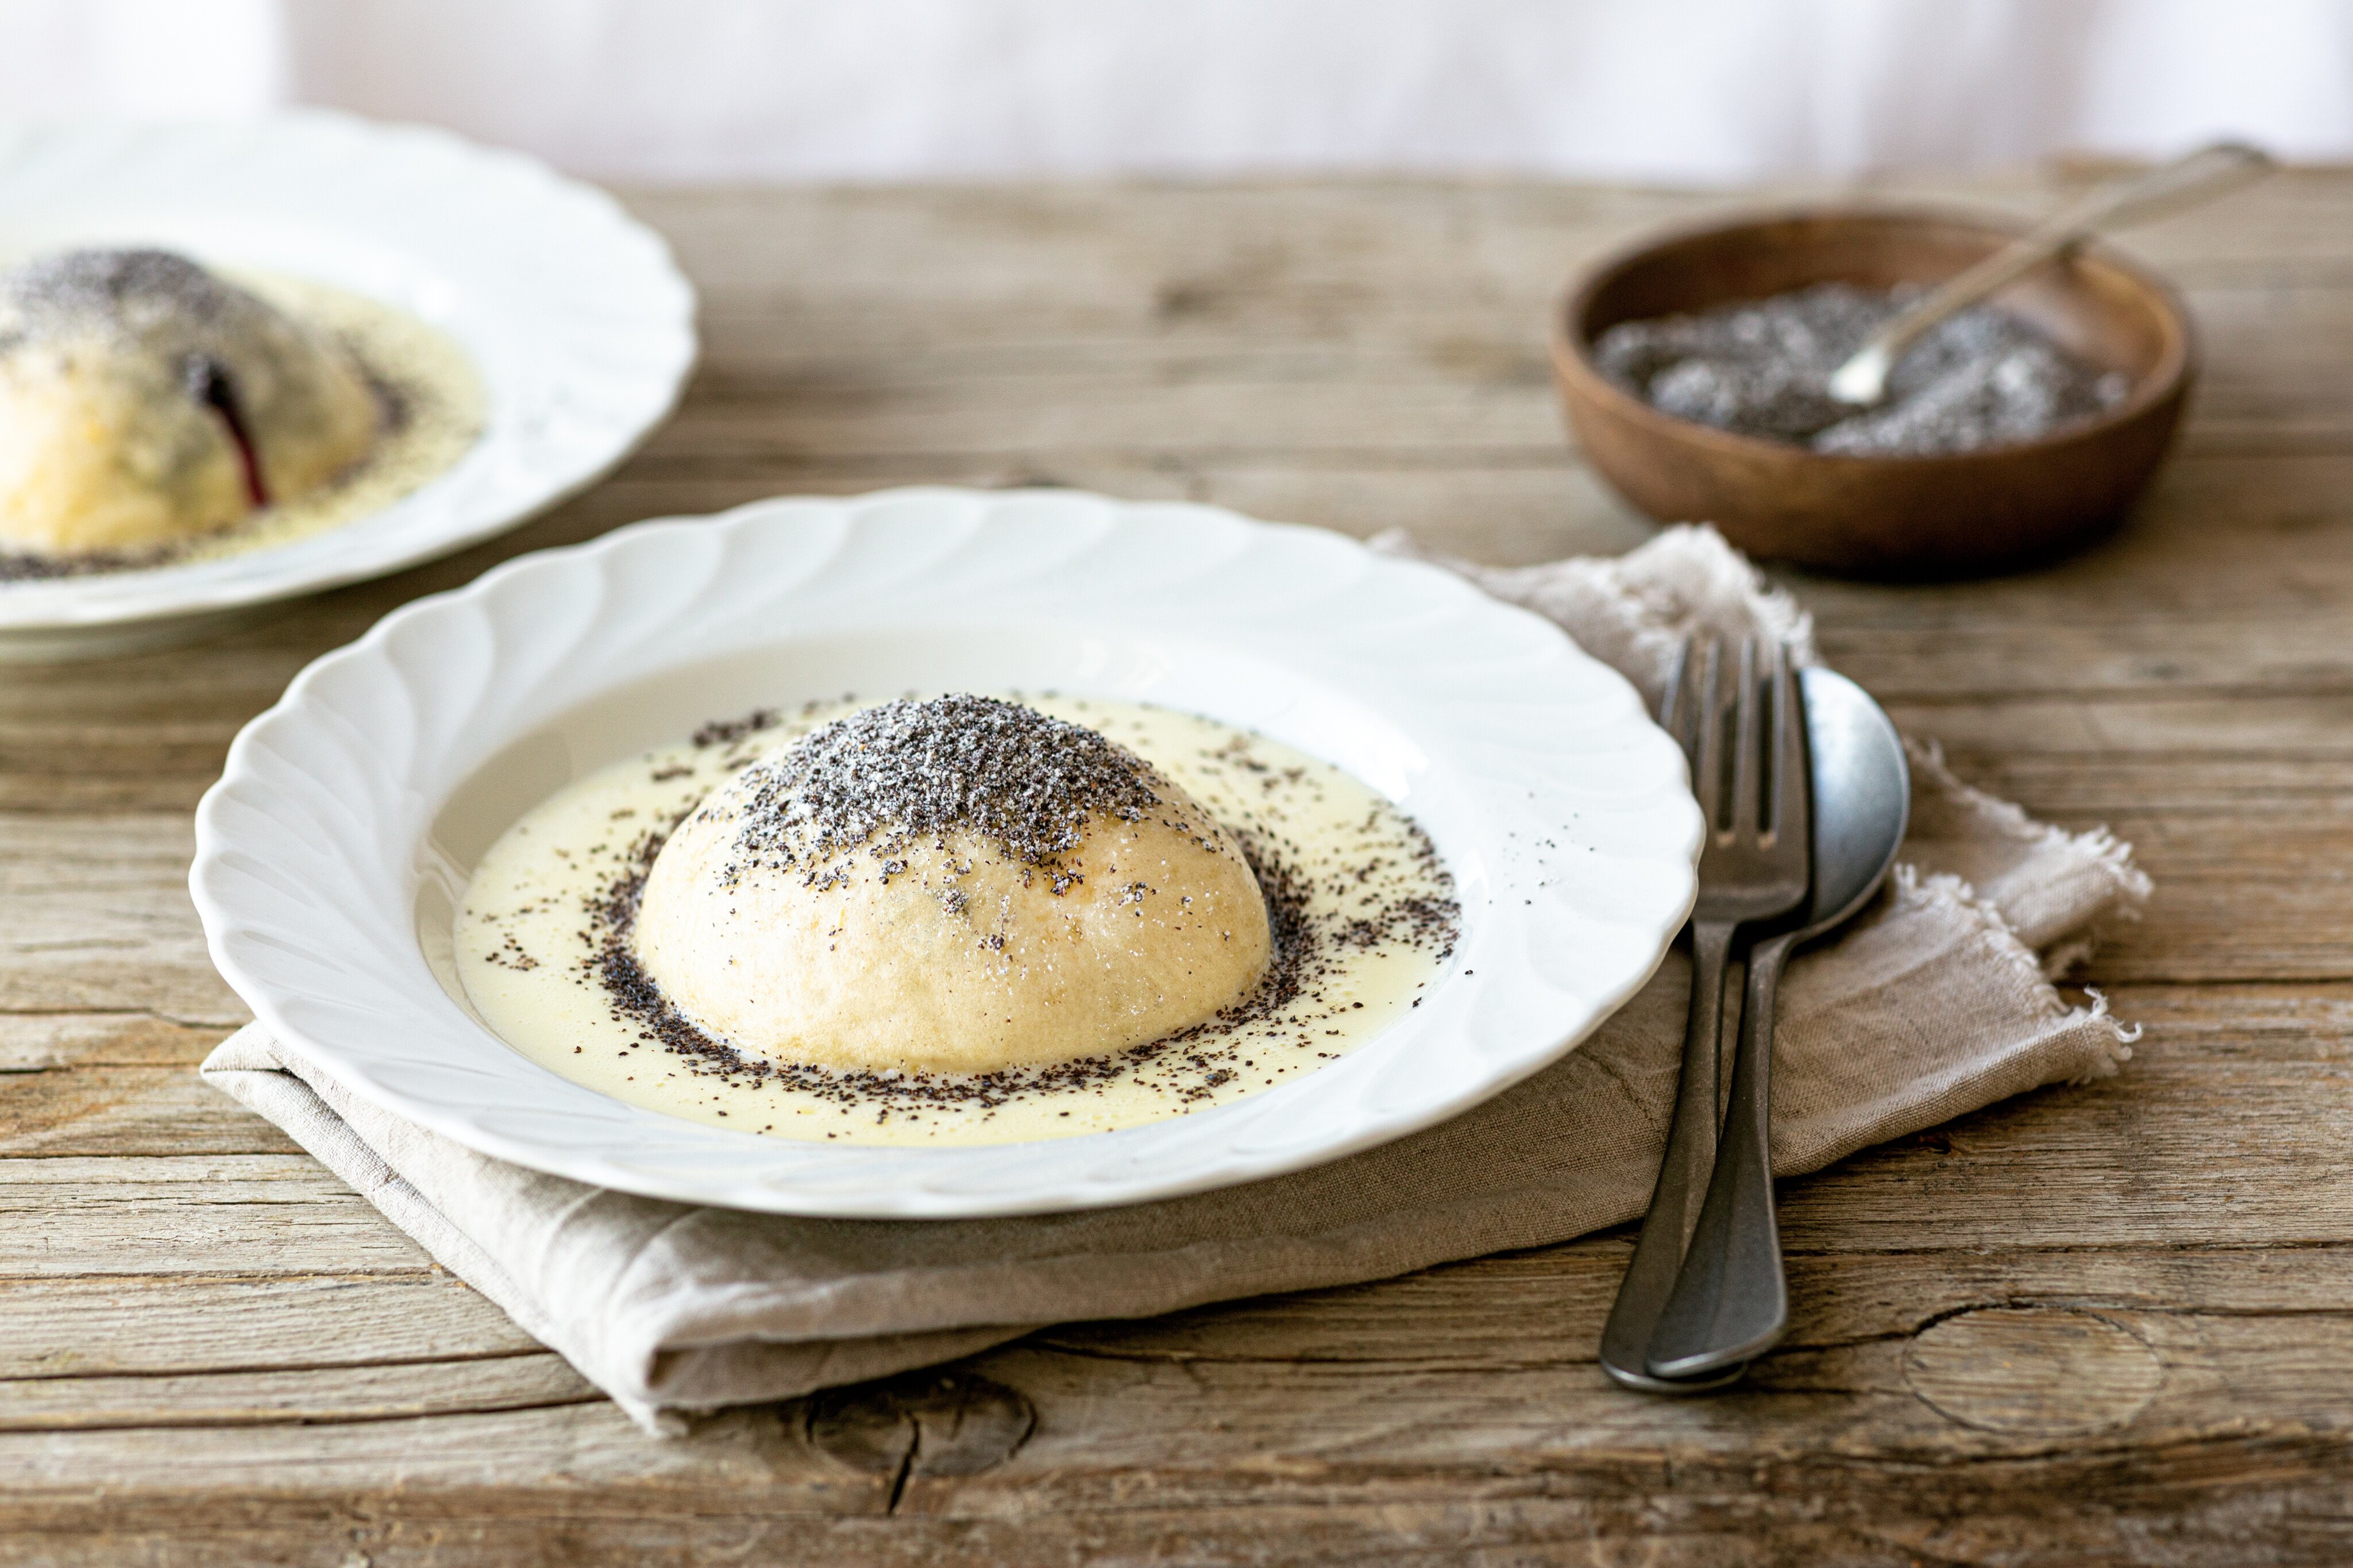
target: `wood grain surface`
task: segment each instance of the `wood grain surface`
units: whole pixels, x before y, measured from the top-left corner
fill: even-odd
[[[1787,1188],[1794,1333],[1736,1394],[1667,1404],[1614,1390],[1592,1361],[1628,1232],[1363,1287],[1045,1332],[938,1373],[716,1419],[683,1441],[650,1439],[266,1124],[196,1082],[193,1066],[246,1015],[212,972],[184,888],[192,808],[234,734],[302,665],[395,606],[522,550],[769,495],[923,481],[1075,484],[1134,497],[1188,497],[1362,534],[1401,524],[1440,548],[1502,563],[1628,548],[1647,535],[1564,442],[1545,360],[1544,311],[1573,265],[1649,227],[1725,206],[1705,197],[1525,184],[1333,184],[638,194],[702,289],[706,359],[677,418],[607,483],[496,545],[284,610],[213,645],[102,664],[0,670],[0,1563],[396,1565],[661,1563],[2192,1564],[2353,1563],[2353,173],[2301,172],[2129,240],[2189,296],[2207,364],[2184,444],[2139,515],[2115,538],[2052,570],[1971,585],[1894,589],[1790,578],[1819,615],[1824,648],[1970,778],[2065,825],[2112,824],[2158,880],[2157,899],[2081,975],[2147,1031],[2120,1077],[2000,1105]],[[1906,193],[2038,210],[2065,194],[2057,176]]]

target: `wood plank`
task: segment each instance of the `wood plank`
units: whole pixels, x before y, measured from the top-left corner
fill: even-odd
[[[2094,1248],[1931,1245],[1892,1252],[1791,1250],[1791,1337],[1751,1375],[1755,1389],[1813,1389],[1820,1356],[1907,1339],[1965,1310],[2049,1306],[2104,1314],[2272,1317],[2343,1314],[2353,1278],[2353,1245],[2275,1249],[2263,1245],[2141,1246],[2122,1242]],[[1499,1370],[1525,1366],[1588,1366],[1632,1247],[1631,1226],[1556,1247],[1446,1266],[1393,1281],[1244,1301],[1131,1323],[1094,1323],[1044,1330],[1026,1342],[1085,1354],[1279,1367],[1294,1363]]]
[[[10,1328],[0,1346],[0,1383],[53,1377],[155,1376],[450,1362],[528,1354],[541,1348],[485,1299],[438,1267],[418,1260],[402,1270],[337,1274],[97,1276],[0,1280],[0,1317]]]
[[[55,1374],[33,1379],[0,1380],[0,1431],[50,1433],[140,1428],[228,1427],[301,1422],[362,1422],[604,1402],[604,1397],[552,1352],[537,1351],[519,1354],[410,1363],[381,1362],[303,1369],[119,1376]]]
[[[12,1075],[0,1082],[5,1110],[0,1116],[0,1156],[143,1154],[165,1148],[177,1154],[299,1153],[299,1146],[277,1128],[201,1081],[189,1067],[57,1069]]]
[[[34,1073],[71,1067],[194,1067],[231,1030],[227,1024],[185,1023],[141,1012],[86,1012],[0,1013],[0,1074]]]
[[[0,1160],[0,1279],[207,1274],[413,1271],[430,1260],[363,1200],[305,1154],[267,1154]]]
[[[185,892],[186,868],[193,852],[192,828],[185,816],[138,815],[90,820],[49,816],[32,820],[0,814],[0,1011],[147,1010],[187,1021],[237,1020],[246,1013],[214,972]]]
[[[259,1514],[274,1500],[293,1519],[318,1517],[311,1501],[359,1495],[397,1515],[407,1500],[415,1521],[502,1511],[501,1493],[527,1483],[537,1495],[514,1497],[518,1513],[593,1520],[727,1507],[729,1498],[756,1499],[752,1512],[879,1511],[889,1480],[816,1460],[797,1426],[769,1409],[722,1416],[703,1426],[691,1443],[651,1440],[608,1403],[566,1404],[548,1408],[383,1421],[264,1426],[209,1442],[192,1445],[185,1432],[150,1428],[105,1433],[0,1433],[0,1540],[30,1521],[125,1533],[218,1523],[191,1512],[189,1503],[217,1489],[227,1501],[221,1514]]]

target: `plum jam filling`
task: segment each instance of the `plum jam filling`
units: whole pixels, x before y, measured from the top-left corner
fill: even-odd
[[[241,414],[230,378],[222,366],[209,358],[196,357],[188,362],[187,376],[190,394],[220,416],[238,453],[248,500],[256,510],[269,506],[269,497],[248,427]]]

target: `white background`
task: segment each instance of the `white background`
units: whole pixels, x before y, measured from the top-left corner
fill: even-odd
[[[1314,170],[1512,171],[1685,183],[2020,163],[2059,151],[2159,155],[2220,132],[2254,137],[2291,158],[2353,159],[2353,0],[0,0],[0,115],[243,113],[296,101],[440,123],[597,177],[661,181],[861,179]]]

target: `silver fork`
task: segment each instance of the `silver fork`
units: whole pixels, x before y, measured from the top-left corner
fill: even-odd
[[[1725,970],[1737,939],[1801,910],[1810,889],[1810,807],[1801,697],[1785,647],[1742,640],[1727,679],[1724,645],[1714,638],[1685,643],[1662,704],[1661,721],[1683,747],[1707,826],[1692,922],[1693,979],[1680,1082],[1660,1175],[1629,1268],[1601,1339],[1600,1360],[1606,1373],[1625,1386],[1649,1392],[1692,1394],[1738,1377],[1746,1363],[1709,1366],[1688,1376],[1660,1377],[1650,1370],[1650,1346],[1676,1289],[1679,1268],[1716,1159],[1720,1039]]]

